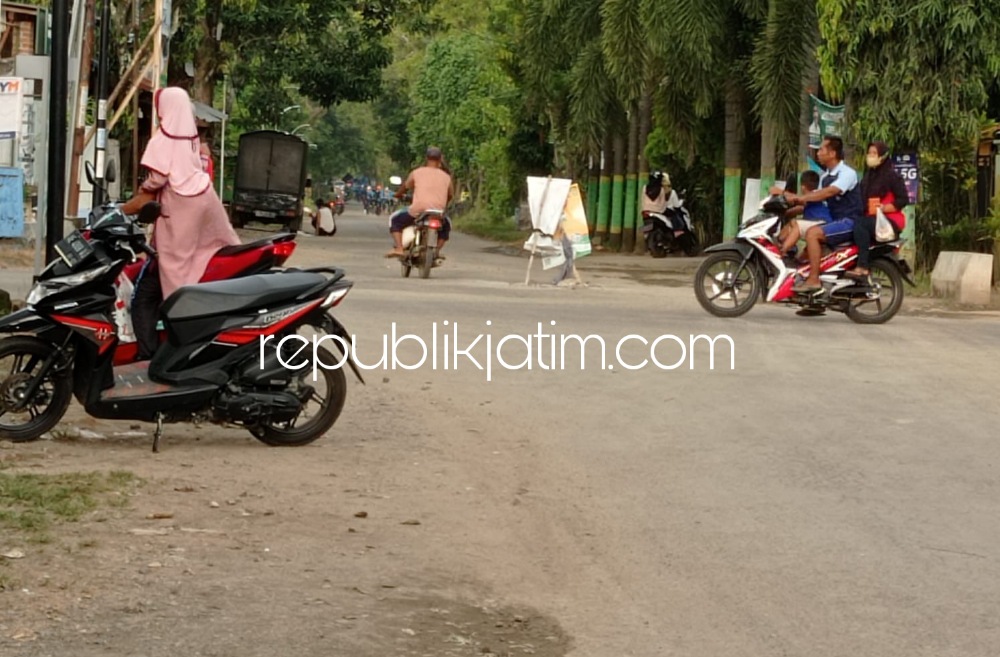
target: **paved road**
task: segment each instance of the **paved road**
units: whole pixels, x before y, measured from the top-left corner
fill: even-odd
[[[385,606],[418,590],[434,600],[423,612],[432,615],[459,599],[473,610],[501,605],[532,609],[534,655],[564,655],[536,619],[548,619],[572,640],[571,656],[716,657],[808,656],[839,657],[989,657],[1000,647],[1000,495],[996,360],[1000,320],[899,316],[883,327],[859,327],[840,315],[803,320],[785,308],[759,307],[736,321],[706,315],[682,276],[660,272],[687,264],[602,256],[580,261],[588,288],[554,288],[536,263],[532,286],[523,285],[527,259],[506,254],[483,241],[457,234],[430,280],[400,278],[398,264],[381,256],[388,247],[387,220],[350,211],[340,218],[335,238],[302,237],[291,265],[342,265],[356,285],[336,314],[357,337],[361,360],[375,366],[391,328],[432,341],[437,323],[439,366],[367,372],[368,387],[352,385],[344,412],[332,434],[303,450],[248,449],[245,433],[205,427],[198,441],[171,432],[166,452],[152,461],[145,446],[58,445],[64,468],[95,461],[166,480],[164,501],[138,498],[139,515],[168,502],[188,524],[208,502],[179,500],[173,487],[196,477],[212,496],[262,492],[277,516],[234,520],[228,528],[241,542],[182,543],[196,577],[131,578],[122,562],[160,561],[166,544],[186,537],[128,537],[130,558],[119,555],[112,535],[97,571],[115,597],[88,620],[104,634],[79,654],[232,654],[471,655],[481,649],[457,641],[450,624],[438,635],[410,614],[385,616]],[[466,358],[444,370],[443,334],[457,323],[463,349],[481,332],[496,346],[504,335],[547,333],[603,336],[609,346],[605,370],[596,343],[588,344],[584,369],[571,341],[561,370],[540,369],[535,340],[532,369],[480,371]],[[703,340],[677,369],[625,369],[650,355],[634,337],[616,360],[613,346],[630,334],[653,342],[658,336],[728,335],[735,346],[735,368],[720,343],[713,371]],[[76,612],[28,654],[62,654],[78,640]],[[662,364],[681,360],[681,344],[666,337],[654,351]],[[143,596],[146,613],[122,618],[118,598]],[[511,364],[526,359],[526,345],[512,339],[501,352]],[[414,364],[422,353],[412,338],[398,346],[404,364]],[[493,647],[493,654],[529,654],[511,644]],[[145,629],[170,641],[140,640]],[[485,361],[484,336],[472,355]],[[405,518],[421,518],[421,527],[399,525]],[[360,508],[371,513],[363,522],[352,516]],[[45,453],[42,442],[25,448]],[[541,358],[552,367],[551,348]]]
[[[711,371],[704,345],[695,349],[694,369],[583,370],[567,357],[566,371],[494,371],[493,381],[464,361],[457,371],[396,371],[384,375],[414,391],[409,406],[437,431],[436,444],[458,470],[499,497],[483,496],[478,517],[461,517],[442,545],[469,545],[448,555],[451,569],[488,582],[503,597],[532,603],[561,620],[581,655],[759,656],[763,655],[890,656],[996,655],[1000,641],[1000,495],[997,397],[999,321],[992,319],[945,319],[902,316],[879,328],[857,326],[841,315],[803,320],[784,308],[759,307],[737,321],[712,318],[697,305],[690,286],[657,284],[653,275],[623,274],[599,258],[581,261],[586,290],[522,285],[527,260],[498,253],[485,242],[458,235],[446,251],[449,261],[428,280],[400,279],[397,265],[379,257],[388,245],[384,219],[344,215],[334,239],[304,238],[300,257],[344,265],[357,285],[340,312],[368,364],[392,324],[430,340],[433,322],[458,322],[464,334],[535,334],[538,323],[563,333],[603,335],[610,345],[627,335],[732,336],[736,370],[730,370],[724,349]],[[469,431],[496,448],[491,455],[464,446]],[[658,349],[661,362],[677,361],[680,347],[668,340]],[[640,363],[639,342],[632,341],[625,361]],[[509,361],[523,360],[525,348],[510,344]],[[534,281],[548,280],[536,263]]]

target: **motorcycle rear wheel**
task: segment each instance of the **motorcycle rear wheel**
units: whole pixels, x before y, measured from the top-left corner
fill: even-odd
[[[753,263],[749,263],[741,271],[737,271],[743,260],[742,256],[733,250],[713,253],[706,258],[695,274],[694,284],[696,297],[703,308],[714,316],[727,318],[741,316],[751,309],[761,295],[764,283],[760,272]]]
[[[24,410],[15,410],[15,406],[41,364],[53,352],[53,344],[29,336],[13,336],[0,341],[0,371],[4,372],[0,381],[0,439],[15,442],[27,442],[36,440],[59,423],[64,415],[72,398],[72,381],[68,374],[59,375],[50,370],[35,393],[31,402]],[[9,419],[19,415],[28,415],[26,421],[10,424]],[[3,364],[13,358],[10,365]]]
[[[437,230],[433,229],[427,229],[425,236],[425,244],[420,267],[421,278],[428,279],[436,257],[437,249]]]
[[[849,318],[856,323],[863,324],[881,324],[886,322],[896,315],[902,304],[904,295],[902,274],[894,263],[883,259],[877,259],[872,262],[870,268],[870,277],[874,283],[880,287],[879,298],[871,301],[864,301],[860,303],[851,303],[847,306],[846,313]],[[873,305],[875,309],[875,313],[864,312]],[[882,299],[888,295],[888,303],[884,304]]]
[[[320,405],[320,412],[306,421],[304,425],[295,425],[302,415],[289,422],[263,424],[251,429],[251,433],[260,441],[270,446],[282,447],[301,446],[312,442],[323,436],[337,420],[344,406],[347,390],[346,377],[342,367],[330,369],[340,361],[322,346],[316,349],[317,359],[327,367],[316,365],[318,378],[325,384],[326,390],[321,395],[314,390],[308,401],[317,401]],[[304,368],[298,379],[299,384],[304,386],[312,383],[311,368]]]
[[[667,256],[668,252],[662,245],[656,236],[655,231],[648,234],[646,239],[647,249],[648,253],[654,258],[663,258]]]

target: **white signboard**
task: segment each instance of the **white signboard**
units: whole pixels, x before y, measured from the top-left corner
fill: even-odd
[[[567,179],[528,177],[528,203],[533,229],[546,236],[554,235],[559,226],[573,180]]]
[[[23,78],[3,77],[0,80],[0,139],[14,139],[21,130],[23,118]]]

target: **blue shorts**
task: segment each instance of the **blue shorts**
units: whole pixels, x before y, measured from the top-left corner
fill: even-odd
[[[854,219],[846,218],[839,220],[828,222],[820,226],[828,245],[833,246],[844,244],[853,240]]]

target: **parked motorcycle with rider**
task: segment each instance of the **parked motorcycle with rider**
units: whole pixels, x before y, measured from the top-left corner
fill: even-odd
[[[344,326],[330,314],[353,287],[340,269],[325,267],[303,270],[292,269],[182,287],[165,300],[159,311],[168,339],[160,344],[151,361],[115,365],[120,340],[115,320],[116,280],[140,252],[156,258],[140,225],[156,219],[159,204],[147,203],[134,220],[116,208],[102,213],[83,235],[78,230],[56,244],[56,257],[44,268],[29,295],[26,307],[1,319],[0,370],[0,439],[22,442],[36,440],[62,420],[73,395],[91,417],[156,422],[153,448],[157,451],[164,422],[204,422],[241,425],[263,443],[279,446],[304,445],[322,436],[337,421],[346,397],[345,363],[362,379],[349,349],[350,339]],[[332,345],[342,354],[339,359],[327,348]]]
[[[669,175],[658,171],[652,173],[643,191],[642,202],[643,233],[648,253],[655,258],[662,258],[674,252],[682,252],[688,256],[696,256],[699,251],[699,243],[689,211],[684,207],[683,190],[680,195],[672,188]]]

